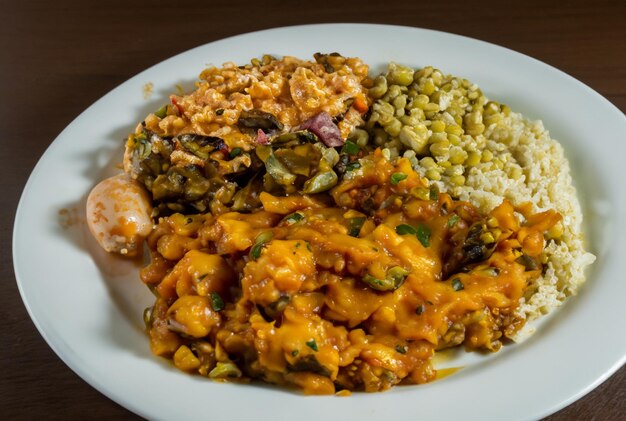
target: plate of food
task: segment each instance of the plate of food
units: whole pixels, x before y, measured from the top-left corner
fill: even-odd
[[[133,77],[90,106],[57,137],[37,164],[23,192],[15,221],[13,250],[16,279],[27,310],[43,337],[65,363],[96,389],[137,414],[150,419],[242,419],[269,408],[273,419],[317,420],[323,417],[366,420],[399,417],[494,419],[539,419],[561,408],[593,389],[623,364],[626,357],[626,336],[613,326],[626,315],[621,299],[626,293],[621,277],[626,231],[619,216],[626,213],[626,189],[620,181],[625,116],[599,94],[555,68],[505,48],[455,35],[415,28],[359,24],[333,24],[278,28],[220,40],[177,55]]]

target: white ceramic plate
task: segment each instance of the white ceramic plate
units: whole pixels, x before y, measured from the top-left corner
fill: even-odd
[[[318,420],[495,419],[523,420],[544,417],[583,396],[620,367],[626,359],[626,336],[621,325],[626,319],[624,270],[626,243],[626,186],[623,182],[623,160],[626,155],[626,117],[594,91],[564,73],[531,58],[494,45],[446,33],[406,27],[339,24],[281,28],[243,35],[205,45],[171,58],[130,79],[88,108],[57,137],[36,166],[25,188],[15,220],[13,250],[16,275],[24,303],[41,334],[65,363],[99,391],[136,413],[152,419],[229,419]],[[585,209],[591,250],[599,257],[582,291],[540,326],[534,337],[487,358],[460,356],[466,368],[454,375],[428,385],[398,388],[379,394],[355,394],[350,398],[310,397],[272,387],[215,383],[202,378],[183,374],[149,352],[148,341],[142,329],[141,311],[153,301],[150,294],[137,278],[137,266],[101,254],[83,230],[83,207],[86,194],[98,180],[116,171],[121,158],[122,139],[150,111],[164,104],[177,83],[188,87],[207,64],[242,63],[265,53],[309,57],[317,51],[362,57],[378,73],[389,60],[416,66],[431,65],[479,84],[488,97],[504,102],[532,119],[542,119],[552,135],[564,144]],[[150,81],[155,89],[149,101],[143,98],[143,87]]]

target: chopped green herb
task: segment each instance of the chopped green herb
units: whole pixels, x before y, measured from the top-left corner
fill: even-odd
[[[417,230],[412,226],[407,224],[401,224],[397,226],[395,230],[397,234],[401,235],[405,235],[409,234],[411,235],[415,235],[417,234]]]
[[[307,240],[306,242],[306,246],[308,251],[312,251],[312,249],[311,245]]]
[[[425,308],[424,304],[420,304],[416,309],[415,312],[417,315],[421,315],[425,310]]]
[[[218,312],[224,309],[224,302],[219,293],[215,292],[211,292],[210,297],[211,301],[211,305],[214,311]]]
[[[458,215],[454,214],[449,217],[447,224],[449,228],[451,228],[455,226],[459,220],[460,218]]]
[[[193,219],[190,217],[189,216],[186,220],[186,223],[189,224],[193,222]]]
[[[370,274],[366,274],[362,279],[363,282],[367,284],[373,289],[380,291],[391,291],[400,287],[409,274],[407,270],[400,266],[395,266],[387,271],[387,275],[385,279],[380,279]]]
[[[427,300],[427,304],[432,305],[433,305],[433,302],[429,300]]]
[[[261,256],[261,252],[264,245],[272,239],[273,235],[273,231],[266,231],[259,234],[255,239],[255,243],[250,251],[250,257],[255,261]]]
[[[399,345],[396,345],[395,349],[398,353],[402,354],[406,354],[407,350],[407,347],[403,345],[397,344]]]
[[[464,289],[464,286],[460,279],[461,278],[454,278],[452,281],[452,286],[455,291],[459,291]]]
[[[299,243],[298,241],[295,246],[296,249],[300,247],[301,245],[300,241]]]
[[[156,111],[154,113],[156,116],[162,119],[163,118],[167,115],[167,105],[164,105]]]
[[[358,237],[360,231],[366,220],[366,218],[364,217],[356,217],[350,219],[348,229],[348,233],[349,235],[354,237]]]
[[[303,219],[304,217],[303,213],[295,212],[289,215],[285,218],[285,222],[290,225],[291,225]]]
[[[401,181],[407,178],[408,176],[405,174],[401,172],[396,172],[398,173],[393,173],[391,176],[390,181],[392,185],[396,185]]]
[[[294,358],[295,357],[299,354],[299,350],[295,349],[297,350],[292,350],[291,354]]]
[[[416,235],[421,244],[425,247],[429,247],[430,243],[430,239],[431,233],[430,229],[425,225],[424,224],[420,224],[419,226],[418,224]]]
[[[347,153],[349,155],[356,155],[360,151],[360,147],[355,143],[349,140],[345,142],[341,152],[343,153]]]
[[[234,148],[230,151],[229,155],[231,159],[236,157],[240,155],[242,153],[242,149],[238,147],[235,148]]]
[[[439,199],[439,190],[436,185],[435,185],[431,187],[429,193],[429,199],[433,201],[435,201]]]
[[[355,162],[348,163],[346,166],[346,171],[353,171],[362,167],[359,161],[353,161]]]
[[[306,344],[308,347],[317,352],[318,350],[318,346],[315,340],[313,339],[310,340],[306,342]]]
[[[223,114],[225,110],[222,108],[220,108],[215,111],[215,114],[219,116],[223,115]]]

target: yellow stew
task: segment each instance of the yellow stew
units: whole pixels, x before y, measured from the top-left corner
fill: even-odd
[[[216,215],[172,215],[161,220],[149,238],[152,260],[142,272],[142,280],[154,290],[157,299],[145,315],[153,353],[172,359],[178,368],[216,379],[258,379],[275,384],[296,386],[308,394],[329,394],[341,390],[381,391],[397,384],[425,383],[436,378],[431,359],[435,351],[464,344],[467,350],[498,351],[504,339],[519,330],[525,321],[516,311],[530,280],[540,274],[545,233],[562,219],[554,210],[532,215],[529,205],[515,209],[507,200],[487,215],[481,215],[474,207],[428,188],[403,158],[392,164],[377,152],[360,160],[361,167],[334,188],[330,196],[294,195],[279,197],[261,193],[262,211],[248,214],[233,212]]]

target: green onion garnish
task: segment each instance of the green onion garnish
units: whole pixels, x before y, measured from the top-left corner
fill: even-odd
[[[318,350],[318,346],[315,340],[313,339],[310,340],[306,342],[306,344],[308,347],[317,352]]]
[[[237,148],[233,148],[230,152],[229,155],[231,159],[234,158],[242,153],[242,149],[238,147],[235,147]]]
[[[219,293],[215,292],[210,292],[211,305],[214,311],[218,312],[224,309],[224,302]]]
[[[289,215],[285,218],[285,222],[289,225],[291,225],[303,219],[304,217],[303,213],[295,212]]]
[[[431,233],[430,229],[425,225],[424,224],[420,224],[419,226],[418,224],[416,235],[421,244],[425,247],[429,247],[430,243],[430,239]]]
[[[407,224],[399,224],[395,229],[396,233],[400,235],[405,235],[409,234],[411,235],[415,235],[417,234],[417,230],[412,226]]]
[[[402,172],[392,173],[390,180],[391,184],[395,186],[396,185],[401,181],[407,178],[408,176]]]
[[[345,142],[341,152],[343,153],[347,153],[349,155],[356,155],[360,151],[360,147],[355,143],[349,140]]]
[[[156,111],[154,113],[156,116],[162,119],[163,118],[167,115],[167,105],[164,105]]]
[[[364,217],[356,217],[350,219],[348,229],[348,233],[349,235],[354,237],[358,237],[360,231],[366,220],[366,218]]]
[[[460,279],[461,278],[454,278],[452,281],[452,286],[455,291],[459,291],[464,289],[464,286]]]

